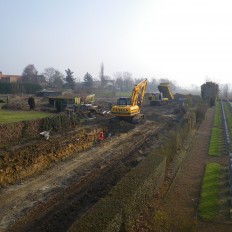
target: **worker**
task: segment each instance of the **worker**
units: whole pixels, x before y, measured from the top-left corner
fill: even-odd
[[[98,140],[102,140],[100,141],[104,140],[104,132],[102,130],[98,135]]]

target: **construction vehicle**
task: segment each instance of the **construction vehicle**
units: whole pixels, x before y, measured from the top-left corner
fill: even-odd
[[[140,110],[143,100],[146,89],[147,83],[147,79],[146,79],[139,83],[140,84],[135,85],[132,91],[131,98],[122,97],[117,100],[117,105],[114,105],[111,110],[111,113],[121,120],[130,121],[128,122],[136,123],[140,122],[144,117],[144,115],[140,113]]]
[[[160,106],[164,104],[171,103],[169,102],[173,101],[174,97],[170,87],[170,84],[168,83],[160,83],[158,86],[159,93],[151,93],[148,99],[150,101],[150,105],[155,106]]]

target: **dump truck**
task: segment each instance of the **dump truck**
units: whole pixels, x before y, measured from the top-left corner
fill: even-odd
[[[149,101],[151,106],[161,106],[161,105],[169,103],[173,101],[174,97],[170,87],[170,84],[168,83],[160,83],[158,86],[159,93],[151,93],[149,97],[148,98]]]

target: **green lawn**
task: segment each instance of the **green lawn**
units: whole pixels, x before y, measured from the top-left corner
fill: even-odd
[[[198,210],[199,210],[199,215],[205,220],[210,221],[214,219],[217,214],[218,210],[219,196],[219,185],[220,169],[220,165],[216,163],[210,163],[206,165],[205,174],[203,180],[201,189],[200,202]]]
[[[14,111],[0,110],[0,122],[1,124],[8,123],[16,122],[21,121],[32,120],[34,119],[48,117],[53,115],[50,113],[46,113],[34,111]]]

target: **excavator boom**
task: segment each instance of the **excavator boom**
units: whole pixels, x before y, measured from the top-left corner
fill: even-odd
[[[135,106],[136,105],[141,105],[141,104],[143,100],[146,88],[147,83],[147,79],[144,80],[138,84],[134,86],[133,90],[132,91],[131,101],[131,105]]]

